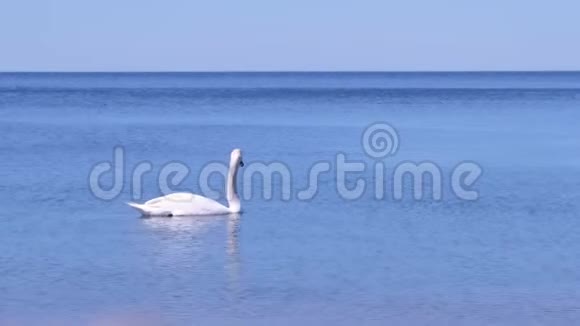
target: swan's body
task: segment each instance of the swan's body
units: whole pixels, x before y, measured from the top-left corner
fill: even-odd
[[[212,199],[198,195],[189,193],[174,193],[172,194],[155,198],[144,203],[145,204],[127,203],[144,215],[151,216],[173,216],[196,215],[212,215],[234,213],[227,207]]]
[[[212,199],[198,195],[189,193],[175,193],[152,199],[143,204],[129,203],[127,204],[138,210],[142,215],[149,216],[176,216],[199,215],[217,215],[233,213],[239,213],[241,209],[240,201],[236,191],[236,179],[238,167],[243,165],[241,153],[240,149],[234,149],[231,154],[229,171],[226,183],[226,193],[229,206],[225,206],[218,202]]]

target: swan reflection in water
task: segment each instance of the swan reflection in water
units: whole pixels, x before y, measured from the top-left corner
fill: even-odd
[[[225,253],[225,260],[224,271],[227,275],[228,281],[232,291],[236,292],[239,287],[240,259],[239,245],[240,217],[239,212],[225,215],[205,216],[153,217],[142,217],[141,220],[145,226],[153,230],[154,243],[153,250],[161,267],[176,266],[187,264],[184,268],[198,269],[202,265],[207,264],[207,257],[219,257],[220,253]]]

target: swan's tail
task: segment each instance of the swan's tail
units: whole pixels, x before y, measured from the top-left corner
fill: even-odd
[[[144,216],[164,216],[171,217],[175,215],[170,211],[164,210],[162,210],[162,209],[149,206],[143,204],[139,204],[131,202],[127,202],[128,205],[134,208]]]
[[[128,205],[134,208],[141,213],[141,214],[146,216],[151,214],[149,213],[151,213],[147,206],[144,205],[131,202],[127,202]]]

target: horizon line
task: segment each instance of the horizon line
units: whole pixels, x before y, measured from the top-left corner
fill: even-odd
[[[19,73],[25,74],[28,73],[35,73],[40,74],[44,73],[67,74],[112,74],[116,73],[121,74],[145,74],[190,73],[254,73],[258,74],[263,73],[265,74],[270,73],[579,73],[580,70],[575,70],[547,69],[545,70],[130,70],[92,71],[88,70],[84,71],[36,70],[16,70],[0,71],[0,74]]]

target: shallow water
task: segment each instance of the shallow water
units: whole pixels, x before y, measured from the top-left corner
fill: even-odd
[[[0,74],[0,323],[106,324],[111,323],[284,325],[333,323],[337,325],[431,324],[511,325],[572,324],[580,318],[580,130],[580,73],[246,73],[182,74]],[[226,163],[231,148],[242,147],[247,165],[277,161],[287,165],[291,174],[290,201],[280,193],[282,179],[274,178],[274,197],[268,200],[259,195],[261,184],[253,183],[254,196],[243,201],[244,213],[240,216],[157,218],[142,219],[124,203],[133,199],[130,172],[138,162],[151,161],[154,170],[143,177],[142,201],[159,195],[158,173],[167,162],[180,162],[192,169],[188,178],[174,189],[199,192],[198,175],[205,164],[216,161]],[[400,139],[399,151],[384,160],[387,178],[385,199],[375,199],[372,169],[347,177],[349,186],[360,176],[369,183],[361,199],[341,199],[333,172],[321,176],[316,197],[303,202],[296,197],[307,185],[309,167],[322,160],[334,164],[337,152],[372,167],[378,161],[365,155],[360,138],[365,127],[382,120],[396,128]],[[434,161],[443,171],[443,200],[413,200],[407,188],[404,200],[393,200],[390,179],[398,162]],[[122,192],[112,200],[97,199],[90,191],[88,174],[97,163],[112,160],[114,146],[125,148],[126,169]],[[450,172],[461,161],[474,161],[482,167],[483,174],[474,186],[481,196],[477,201],[461,201],[450,190]],[[211,178],[212,187],[223,192],[222,179]],[[110,185],[112,176],[106,175],[103,182]]]

